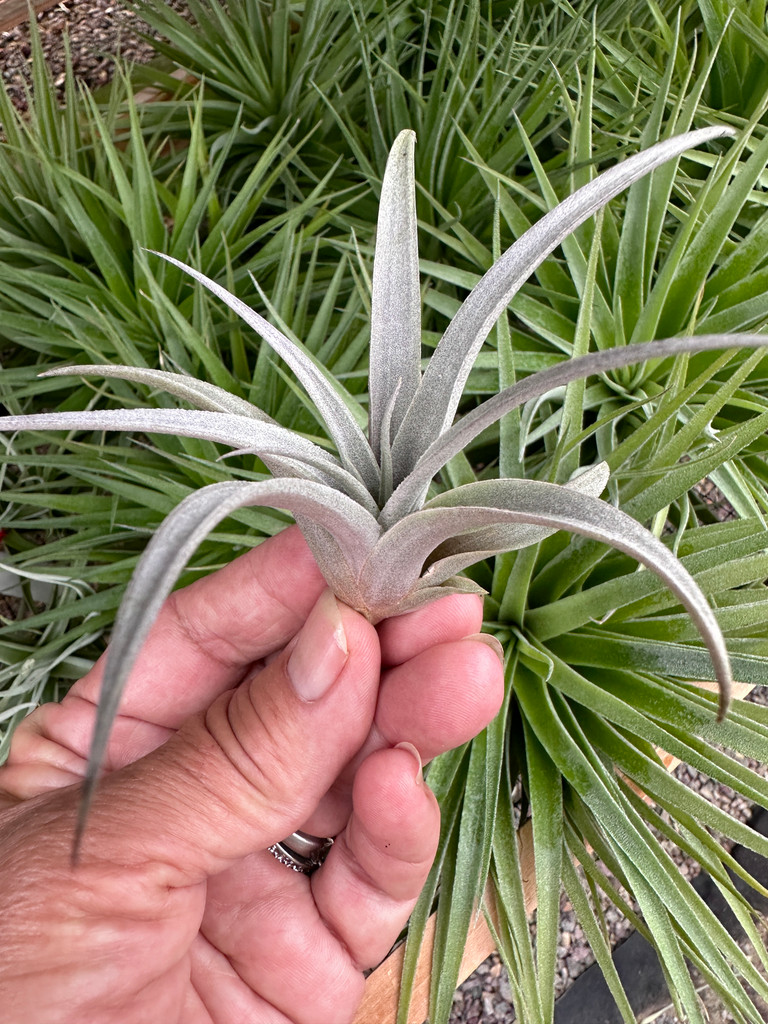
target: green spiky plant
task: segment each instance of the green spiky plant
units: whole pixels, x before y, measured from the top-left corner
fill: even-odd
[[[222,185],[231,139],[221,138],[214,153],[202,130],[199,90],[191,91],[184,141],[174,159],[168,160],[163,122],[147,131],[147,105],[136,102],[130,79],[119,74],[102,104],[76,80],[68,62],[65,103],[59,107],[34,20],[31,39],[34,82],[22,115],[0,88],[0,119],[4,132],[0,153],[0,398],[9,412],[42,408],[83,408],[110,400],[88,381],[62,395],[60,381],[36,377],[38,369],[60,362],[127,363],[140,367],[159,365],[201,377],[244,398],[252,395],[285,426],[305,430],[312,421],[295,392],[233,314],[202,289],[190,291],[185,275],[175,267],[147,258],[143,244],[185,259],[193,251],[195,265],[248,298],[256,295],[243,259],[271,294],[279,295],[278,308],[336,376],[362,370],[367,347],[363,301],[348,270],[350,261],[325,245],[322,236],[346,204],[334,183],[323,179],[298,198],[287,194],[280,177],[295,160],[303,139],[275,132],[236,190]],[[57,697],[99,652],[100,639],[111,625],[126,580],[146,536],[189,490],[217,480],[255,477],[251,459],[216,465],[216,445],[180,436],[163,436],[153,447],[118,442],[107,467],[96,446],[84,441],[59,477],[56,452],[65,441],[59,435],[44,453],[0,450],[0,480],[9,504],[4,511],[5,551],[20,579],[45,576],[55,589],[47,607],[40,609],[25,584],[15,622],[0,618],[0,761],[5,756],[14,724],[30,704]],[[244,511],[237,517],[240,538],[269,535],[285,525],[285,513]],[[198,556],[212,566],[231,556],[232,540],[213,535]],[[143,389],[114,381],[120,405],[141,404]],[[77,521],[77,536],[61,537],[67,521]],[[159,393],[154,402],[167,408],[175,399]],[[57,519],[42,545],[38,533]]]
[[[59,368],[50,374],[101,374],[159,387],[198,409],[105,410],[1,418],[2,431],[63,429],[133,430],[151,434],[183,434],[257,452],[274,479],[255,482],[229,481],[205,487],[184,500],[155,534],[132,579],[116,622],[91,753],[86,791],[91,793],[125,680],[160,605],[202,537],[232,511],[248,505],[270,505],[293,512],[335,594],[375,622],[451,592],[479,589],[476,583],[456,574],[495,553],[536,551],[566,529],[644,563],[664,582],[705,639],[721,690],[720,718],[728,705],[731,673],[721,629],[700,587],[670,549],[625,513],[599,498],[608,481],[607,467],[599,462],[563,484],[509,477],[465,483],[430,498],[431,480],[442,471],[449,480],[460,472],[462,450],[480,433],[523,404],[588,375],[651,359],[725,347],[766,345],[762,336],[704,336],[675,338],[584,355],[512,384],[452,423],[475,355],[518,288],[567,235],[634,181],[694,145],[731,133],[712,127],[666,141],[628,159],[589,183],[535,224],[490,269],[461,306],[422,375],[419,271],[413,175],[413,132],[401,132],[392,148],[382,188],[373,278],[368,412],[298,345],[214,281],[174,259],[169,261],[184,269],[254,328],[295,373],[325,423],[335,454],[284,428],[247,402],[207,382],[159,370],[97,365]],[[523,638],[515,648],[515,692],[532,723],[548,701],[534,668],[549,656]],[[525,774],[533,803],[539,804],[555,775],[538,749],[536,728],[525,726],[530,762]],[[521,973],[517,1001],[526,1020],[548,1020],[552,1001],[531,996]],[[514,574],[524,583],[524,561],[505,573],[504,587],[490,587],[498,612],[515,600]],[[660,592],[646,584],[653,574],[633,574],[623,583],[631,604]],[[501,717],[502,741],[491,748],[492,731],[472,749],[475,763],[489,750],[491,763],[501,768],[505,719]],[[435,768],[434,786],[450,795],[458,761],[448,758]],[[493,846],[499,892],[515,871],[501,872],[505,850],[502,829]],[[537,872],[568,872],[560,841],[558,858],[537,860]],[[536,817],[536,838],[547,849],[550,815]],[[549,943],[538,964],[543,986],[549,976]],[[698,716],[703,724],[716,718],[705,698]],[[445,870],[452,840],[449,836],[435,870]],[[512,827],[511,808],[499,801],[500,820]],[[641,890],[642,878],[623,868],[623,878]],[[486,875],[491,861],[483,855],[473,874]],[[505,938],[499,937],[511,965],[518,966]],[[585,817],[583,837],[598,842]],[[542,903],[551,925],[552,897]],[[508,916],[514,912],[514,897],[505,904]]]
[[[581,58],[591,16],[604,29],[627,16],[636,26],[652,27],[653,19],[643,3],[589,2],[574,11],[569,5],[514,0],[430,2],[354,0],[342,9],[327,0],[310,0],[299,5],[291,0],[191,3],[186,18],[160,0],[133,0],[137,11],[165,40],[158,47],[170,65],[203,82],[205,137],[231,136],[233,122],[238,122],[230,160],[234,177],[250,166],[274,131],[294,126],[311,137],[289,174],[300,193],[332,164],[336,181],[378,185],[391,141],[398,131],[410,126],[421,140],[415,165],[416,181],[447,210],[462,209],[461,226],[476,237],[489,228],[492,205],[473,185],[474,169],[465,161],[464,132],[481,152],[492,153],[496,168],[513,167],[525,154],[509,110],[513,110],[539,145],[551,148],[564,114],[553,101],[561,75],[568,77]],[[190,86],[169,78],[167,65],[154,64],[136,70],[137,80],[173,96],[154,110],[170,131],[186,132],[185,104]],[[375,206],[366,196],[358,210],[361,223],[375,219]],[[440,248],[434,237],[422,237],[422,254]],[[431,215],[426,202],[419,207],[420,217]]]
[[[684,332],[702,334],[761,329],[768,320],[763,238],[768,220],[762,210],[762,178],[768,156],[768,139],[760,125],[768,95],[762,95],[747,118],[734,119],[741,129],[726,154],[699,153],[686,178],[669,166],[629,188],[625,202],[606,211],[601,230],[600,262],[592,292],[592,343],[599,349]],[[640,144],[688,130],[695,118],[712,116],[702,102],[719,51],[712,51],[694,76],[688,66],[677,72],[674,56],[683,46],[681,24],[668,26],[667,62],[662,71],[649,66],[636,52],[626,84],[598,42],[577,89],[569,90],[568,161],[564,168],[556,160],[544,164],[520,125],[532,170],[530,185],[497,173],[466,140],[491,195],[497,193],[502,229],[517,237],[531,225],[521,196],[542,195],[537,204],[542,212],[556,207],[559,196],[590,179],[594,162],[601,159],[606,134],[619,128],[614,108],[636,79],[652,83]],[[561,266],[553,262],[517,295],[511,307],[516,319],[515,353],[577,353],[575,339],[593,236],[590,224],[579,228],[563,245]],[[608,459],[623,431],[643,420],[668,382],[669,364],[652,362],[608,374],[584,391],[583,408],[603,424],[597,436],[598,452]],[[766,508],[760,463],[748,467],[742,458],[713,470],[713,479],[734,509],[748,516]],[[493,259],[489,246],[465,245],[457,238],[465,286],[470,288]],[[523,445],[534,444],[562,416],[561,395],[549,397],[551,419],[526,430]],[[762,370],[747,375],[753,404],[763,401]],[[429,265],[432,281],[455,282],[458,275],[453,268]],[[435,290],[425,301],[438,307],[447,301]],[[688,419],[704,392],[678,414]],[[486,377],[485,394],[496,390],[494,372]],[[723,373],[708,386],[727,385]],[[727,408],[716,426],[721,429],[726,421]],[[611,69],[602,83],[600,68]],[[496,353],[487,354],[491,368]]]
[[[231,266],[258,248],[256,272],[267,286],[285,249],[298,245],[310,253],[329,216],[323,207],[338,193],[323,180],[288,208],[275,185],[286,166],[297,159],[301,139],[287,145],[284,132],[275,131],[238,189],[222,200],[221,178],[238,125],[237,119],[213,156],[203,132],[200,93],[191,97],[185,144],[173,170],[165,170],[163,130],[145,134],[142,111],[129,81],[121,77],[112,87],[109,103],[102,108],[85,88],[78,89],[68,63],[66,105],[58,109],[50,98],[54,88],[35,26],[31,39],[36,88],[23,115],[0,89],[0,120],[5,138],[0,151],[0,342],[70,359],[89,353],[91,359],[146,365],[162,342],[171,362],[181,371],[204,373],[222,387],[237,388],[236,380],[248,377],[248,362],[243,345],[231,345],[225,359],[210,340],[215,318],[205,301],[193,310],[184,309],[184,276],[170,266],[153,274],[141,249],[142,244],[181,257],[194,250],[201,268],[235,286],[240,275]],[[294,224],[304,221],[300,239]]]
[[[567,18],[543,6],[504,2],[485,9],[473,2],[415,4],[412,0],[397,0],[386,5],[357,0],[344,10],[325,0],[311,0],[301,5],[285,0],[266,5],[246,0],[190,4],[188,20],[159,0],[137,0],[136,9],[168,42],[159,44],[160,52],[175,66],[205,83],[207,137],[229,133],[236,118],[240,123],[233,149],[245,167],[275,130],[293,123],[314,134],[293,174],[317,173],[319,166],[341,160],[340,176],[370,182],[380,178],[392,138],[400,128],[413,127],[421,141],[416,168],[417,181],[449,205],[453,199],[468,208],[466,181],[472,170],[456,162],[463,152],[457,128],[464,127],[482,150],[492,138],[500,165],[510,165],[521,155],[519,139],[503,111],[514,107],[531,132],[550,121],[548,98],[555,84],[551,40],[558,39],[558,68],[562,73],[576,61],[579,18]],[[175,91],[175,101],[157,108],[178,120],[186,88],[168,79],[167,72],[155,65],[137,70],[141,82]],[[473,229],[482,212],[472,210]]]

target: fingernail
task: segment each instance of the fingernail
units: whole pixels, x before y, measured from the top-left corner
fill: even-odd
[[[414,781],[419,785],[423,784],[423,767],[421,758],[418,750],[414,745],[406,741],[396,744],[395,749],[401,749],[406,751],[412,755],[416,763],[416,767],[414,775]]]
[[[287,672],[295,691],[303,701],[312,702],[321,698],[338,677],[348,658],[348,649],[339,606],[331,590],[326,590],[318,600],[297,637],[287,664]]]
[[[505,658],[504,649],[498,638],[490,634],[484,633],[478,633],[465,637],[465,640],[476,641],[482,642],[492,649],[496,654],[503,667]]]

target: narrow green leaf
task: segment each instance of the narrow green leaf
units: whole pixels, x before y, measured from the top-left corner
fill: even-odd
[[[537,898],[537,939],[536,952],[537,982],[541,996],[542,1012],[545,1020],[552,1020],[554,1012],[555,977],[560,930],[560,884],[563,865],[563,826],[562,777],[528,724],[524,722],[525,727],[528,789],[531,806]]]
[[[636,1018],[615,966],[611,951],[584,892],[576,871],[567,855],[563,859],[563,881],[567,894],[603,974],[605,980],[625,1024],[636,1024]]]

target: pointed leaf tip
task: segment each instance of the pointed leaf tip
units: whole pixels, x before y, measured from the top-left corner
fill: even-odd
[[[380,460],[382,449],[388,449],[417,390],[421,379],[421,302],[414,164],[415,132],[405,129],[397,136],[389,155],[382,184],[373,266],[369,376],[369,439],[375,456]],[[399,391],[393,408],[387,436],[382,437],[384,415],[399,384]]]

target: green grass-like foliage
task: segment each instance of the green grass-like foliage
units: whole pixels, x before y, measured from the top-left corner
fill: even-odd
[[[0,418],[0,430],[121,430],[187,436],[258,454],[271,479],[221,481],[194,490],[167,516],[139,561],[120,608],[107,661],[81,816],[81,831],[123,685],[161,604],[200,541],[231,513],[247,506],[272,506],[293,513],[335,594],[376,622],[444,595],[487,587],[489,620],[508,643],[510,690],[503,714],[475,744],[440,759],[429,778],[444,805],[444,844],[410,931],[410,970],[422,920],[440,879],[452,897],[440,901],[433,1001],[437,1020],[446,1016],[458,966],[457,953],[490,870],[507,927],[498,939],[512,970],[519,1015],[530,1022],[550,1020],[560,880],[572,895],[624,1012],[628,1012],[597,923],[569,864],[575,854],[594,884],[613,885],[595,870],[586,842],[639,903],[681,1000],[693,1020],[698,1012],[682,958],[687,954],[748,1020],[748,1001],[732,978],[734,963],[758,992],[767,989],[733,942],[709,923],[648,831],[665,823],[623,781],[630,778],[678,812],[687,845],[712,869],[748,927],[748,912],[722,867],[729,861],[698,820],[746,838],[742,830],[666,776],[654,751],[655,743],[762,796],[765,785],[698,737],[742,750],[760,747],[761,711],[739,710],[715,731],[728,706],[732,672],[720,622],[706,596],[760,580],[762,544],[754,524],[736,523],[712,537],[681,538],[677,551],[639,524],[682,496],[706,470],[707,454],[684,473],[676,465],[675,414],[715,371],[717,360],[698,379],[670,390],[646,425],[613,454],[615,467],[630,466],[640,446],[659,431],[664,439],[642,470],[656,482],[635,495],[630,514],[601,499],[612,468],[572,457],[578,434],[556,453],[546,479],[523,478],[513,454],[516,410],[563,387],[573,422],[579,414],[566,396],[587,376],[647,361],[730,347],[763,347],[761,335],[691,335],[586,352],[516,382],[504,377],[505,320],[496,330],[502,365],[499,393],[454,419],[477,352],[519,288],[553,250],[617,194],[690,147],[731,133],[715,126],[668,139],[626,159],[584,185],[531,226],[483,275],[455,314],[423,371],[413,132],[401,131],[392,147],[382,185],[373,269],[367,409],[303,347],[211,278],[167,254],[163,260],[190,275],[259,334],[296,375],[328,438],[323,445],[285,427],[248,401],[211,382],[155,368],[91,364],[58,368],[45,376],[100,374],[161,390],[195,407],[61,412]],[[522,907],[509,784],[519,772],[532,810],[540,908],[535,972]],[[502,421],[501,476],[475,480],[461,453],[484,431]],[[681,681],[691,674],[714,675],[720,686],[720,707]],[[763,653],[738,650],[739,675],[763,678]],[[765,425],[747,422],[721,443],[732,451],[748,444]],[[735,601],[736,627],[764,618],[763,603]],[[599,234],[589,256],[585,280],[588,295],[595,287]],[[576,330],[589,337],[593,304],[585,301]],[[654,619],[673,609],[670,639]],[[562,529],[582,537],[581,545],[563,547]],[[457,574],[480,562],[478,582]],[[431,482],[442,472],[443,488],[433,495]],[[559,483],[565,458],[574,470]],[[632,572],[637,559],[653,572]],[[493,577],[483,569],[497,555]]]
[[[501,715],[477,741],[432,763],[428,778],[443,807],[441,850],[408,932],[401,1021],[426,919],[438,907],[430,1019],[447,1021],[467,930],[483,897],[498,904],[498,944],[509,968],[518,1020],[538,1024],[551,1021],[561,890],[568,894],[627,1023],[633,1019],[610,960],[598,896],[612,901],[658,946],[680,1016],[702,1021],[685,962],[695,962],[738,1022],[761,1020],[742,984],[766,997],[765,984],[680,876],[657,840],[667,836],[714,878],[765,965],[753,915],[729,872],[755,886],[721,846],[722,837],[768,855],[766,842],[666,775],[656,750],[662,748],[765,807],[768,787],[742,760],[768,760],[766,711],[737,701],[719,724],[715,697],[688,682],[716,678],[699,627],[668,582],[594,536],[553,530],[553,501],[584,528],[586,508],[650,525],[634,539],[684,580],[695,610],[710,607],[739,681],[768,683],[768,558],[765,553],[767,401],[763,352],[686,354],[627,365],[610,362],[629,341],[762,329],[766,321],[764,184],[766,84],[765,0],[617,2],[388,3],[263,2],[197,3],[192,27],[158,0],[141,0],[171,41],[166,55],[199,81],[182,83],[151,67],[140,79],[175,93],[171,101],[139,109],[121,80],[101,107],[69,81],[67,107],[57,109],[34,37],[35,92],[27,118],[1,107],[7,142],[0,149],[0,324],[3,400],[11,413],[56,406],[90,432],[10,436],[0,466],[9,567],[21,577],[29,618],[0,625],[0,759],[19,715],[89,668],[146,542],[161,521],[211,486],[211,518],[223,513],[222,500],[340,490],[353,527],[343,537],[350,550],[381,546],[372,564],[410,569],[414,602],[452,586],[484,588],[487,624],[507,650],[507,698]],[[575,230],[512,297],[479,353],[448,359],[445,326],[483,277],[506,248],[624,152],[702,125],[726,123],[737,135],[660,166]],[[386,280],[396,280],[395,322],[409,294],[409,323],[399,333],[402,363],[381,356],[391,336],[372,334],[370,403],[366,393],[368,269],[380,181],[391,140],[408,126],[419,135],[415,152],[401,139],[399,182],[413,160],[420,237],[421,343],[442,349],[434,371],[417,362],[415,227],[382,227],[374,272],[374,322],[388,308]],[[201,542],[184,578],[210,570],[290,520],[280,508],[238,507]],[[146,247],[171,255],[266,313],[282,333],[240,307],[291,358],[302,389],[228,302]],[[437,395],[429,440],[404,432],[408,406],[451,366],[457,393]],[[535,950],[531,945],[516,838],[532,825],[539,904]],[[716,482],[742,519],[717,524],[693,488],[704,475]],[[282,448],[216,462],[221,446],[263,445],[268,436]],[[59,376],[36,376],[55,362],[89,377],[70,389]],[[342,573],[336,586],[374,618],[376,613]],[[52,585],[48,607],[34,609],[30,586]],[[332,541],[302,518],[319,558]],[[103,438],[104,415],[134,432]],[[450,534],[430,548],[438,518]],[[482,303],[461,314],[476,326]],[[379,256],[400,245],[399,265]],[[591,350],[608,362],[578,363]]]

